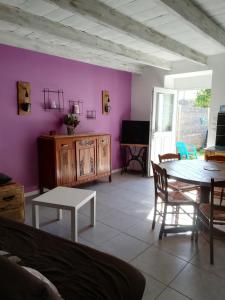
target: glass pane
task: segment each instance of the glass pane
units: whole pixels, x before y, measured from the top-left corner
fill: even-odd
[[[173,94],[169,94],[157,93],[156,98],[156,112],[155,127],[155,131],[162,132],[168,131],[172,131],[173,117],[174,100],[174,96]]]

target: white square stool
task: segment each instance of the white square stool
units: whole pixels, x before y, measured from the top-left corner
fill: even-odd
[[[58,219],[62,219],[62,210],[71,210],[71,240],[77,242],[78,235],[77,230],[77,215],[78,209],[90,201],[90,216],[91,226],[95,226],[96,218],[96,191],[75,188],[63,187],[59,186],[43,194],[32,200],[32,219],[33,227],[39,228],[39,206],[43,206],[48,207],[57,208],[58,212]]]

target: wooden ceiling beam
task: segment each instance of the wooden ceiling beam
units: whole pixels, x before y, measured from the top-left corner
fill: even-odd
[[[78,49],[70,46],[64,46],[57,43],[49,43],[41,39],[35,38],[22,37],[16,34],[17,33],[0,32],[0,43],[11,46],[15,46],[24,49],[32,50],[38,52],[52,55],[79,61],[113,69],[130,72],[140,74],[143,72],[142,66],[124,62],[109,56],[107,57],[101,56],[94,52],[90,50],[89,52],[82,49]]]
[[[44,17],[35,15],[14,7],[3,4],[0,4],[0,20],[8,22],[27,28],[31,29],[37,32],[46,33],[61,39],[87,46],[91,48],[102,50],[110,53],[118,55],[122,58],[123,57],[128,58],[134,62],[141,64],[146,65],[152,66],[168,70],[171,69],[170,63],[164,60],[154,56],[149,55],[143,52],[132,49],[120,44],[115,43],[75,29],[71,27],[52,21]]]
[[[133,38],[145,41],[157,46],[172,53],[201,64],[207,64],[207,57],[203,54],[181,43],[158,32],[131,18],[108,6],[107,5],[96,0],[43,0],[55,4],[59,7],[69,11],[72,13],[78,13],[88,18],[94,19],[97,23],[105,25],[116,29],[127,34]]]
[[[201,33],[222,45],[223,46],[225,46],[225,31],[204,12],[198,7],[190,0],[160,0],[161,3],[165,6],[173,13],[180,16],[181,17],[191,26],[196,30]]]

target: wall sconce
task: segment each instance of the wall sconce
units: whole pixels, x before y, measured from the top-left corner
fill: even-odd
[[[18,111],[18,115],[26,115],[31,113],[31,100],[30,96],[31,90],[30,83],[21,81],[18,81],[17,84],[17,95]]]
[[[109,95],[109,91],[105,90],[103,90],[102,93],[102,114],[109,114],[109,113],[111,110],[110,99]]]

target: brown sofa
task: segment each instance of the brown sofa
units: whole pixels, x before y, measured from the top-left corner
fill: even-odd
[[[8,252],[21,258],[22,264],[28,267],[36,269],[50,280],[57,288],[63,299],[68,300],[141,300],[145,285],[145,279],[141,273],[129,264],[117,258],[86,246],[63,239],[33,228],[27,225],[0,218],[0,249]],[[11,286],[17,285],[15,279]],[[0,289],[2,284],[0,280]]]

